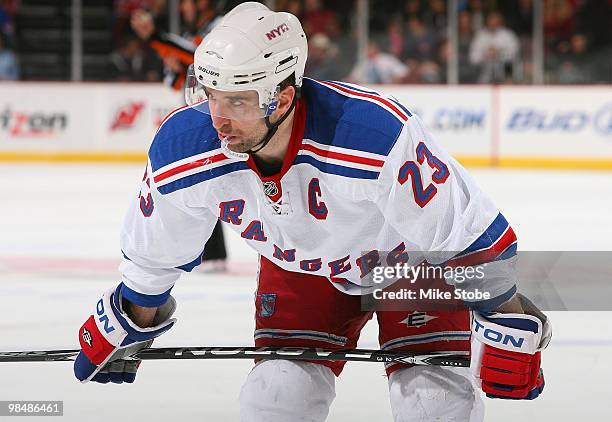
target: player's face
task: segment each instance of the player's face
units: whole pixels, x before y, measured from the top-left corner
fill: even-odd
[[[235,152],[245,153],[257,146],[269,132],[264,119],[264,110],[260,107],[256,91],[228,92],[214,90],[206,88],[208,100],[206,103],[208,108],[207,114],[211,115],[213,125],[217,131],[220,139],[227,139],[229,149]],[[276,110],[268,117],[272,123],[279,121],[290,109],[293,103],[296,91],[294,86],[287,86],[278,94]]]
[[[263,139],[267,132],[267,128],[263,119],[253,121],[249,120],[244,121],[213,117],[213,125],[217,131],[220,139],[227,138],[229,149],[235,152],[243,153],[247,152],[257,146]]]
[[[230,92],[224,92],[207,88],[208,101],[213,125],[217,131],[220,139],[228,138],[228,147],[235,152],[247,152],[258,144],[268,132],[263,117],[259,116],[260,110],[258,103],[258,97],[256,91]],[[255,113],[250,110],[257,110]]]

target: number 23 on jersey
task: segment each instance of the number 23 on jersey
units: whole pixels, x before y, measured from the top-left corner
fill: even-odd
[[[410,160],[405,162],[401,167],[398,173],[398,182],[403,185],[411,178],[412,184],[412,189],[415,202],[422,208],[437,194],[437,185],[443,184],[447,179],[450,173],[447,166],[435,156],[431,152],[422,141],[416,146],[416,152],[417,162]],[[429,183],[424,189],[424,183],[421,171],[425,161],[430,168],[435,170],[431,177],[432,183]]]

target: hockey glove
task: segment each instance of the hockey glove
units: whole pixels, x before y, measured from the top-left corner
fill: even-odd
[[[471,370],[487,397],[509,399],[535,399],[544,389],[544,377],[540,365],[540,353],[549,343],[552,331],[548,318],[527,299],[523,295],[518,295],[526,314],[508,314],[492,313],[484,314],[474,311],[472,321],[471,360]]]
[[[150,346],[154,339],[171,328],[176,321],[170,318],[174,312],[177,304],[171,295],[167,302],[158,309],[153,322],[154,326],[149,328],[141,328],[131,321],[127,314],[123,310],[121,289],[122,283],[117,288],[107,291],[97,303],[94,312],[79,330],[79,339],[81,350],[74,364],[74,374],[83,383],[90,381],[105,383],[131,383],[135,381],[136,372],[141,361],[135,360],[123,360],[123,358],[132,354],[139,350]]]

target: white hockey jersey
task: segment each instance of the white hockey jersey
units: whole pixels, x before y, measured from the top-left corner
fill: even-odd
[[[439,252],[438,260],[468,265],[488,261],[487,289],[493,296],[489,304],[502,303],[516,292],[513,262],[516,251],[516,238],[510,226],[488,197],[482,193],[462,167],[436,144],[418,117],[394,99],[354,85],[305,78],[296,109],[289,148],[280,173],[272,177],[262,177],[251,159],[245,162],[224,154],[210,117],[189,107],[175,110],[160,126],[149,151],[149,160],[139,197],[130,208],[120,237],[124,258],[120,267],[125,298],[143,306],[157,306],[165,301],[171,289],[182,273],[190,270],[200,263],[204,245],[219,218],[227,229],[235,230],[260,254],[286,270],[325,276],[339,289],[349,294],[366,294],[374,288],[369,276],[374,265],[416,264],[424,260],[427,252]]]

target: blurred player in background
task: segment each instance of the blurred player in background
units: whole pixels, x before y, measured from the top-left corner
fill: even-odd
[[[152,15],[144,9],[135,10],[130,19],[131,27],[141,40],[148,42],[151,48],[157,52],[164,64],[164,83],[176,90],[182,90],[186,76],[187,67],[193,62],[193,55],[197,46],[201,43],[204,37],[214,28],[221,18],[217,13],[212,2],[208,0],[180,0],[180,11],[183,24],[183,31],[181,36],[157,30]],[[221,223],[217,223],[205,246],[203,260],[206,264],[200,268],[206,272],[214,272],[225,271],[227,255]]]
[[[255,345],[315,347],[335,350],[356,348],[359,333],[374,312],[362,310],[360,297],[378,288],[368,276],[375,268],[403,263],[416,266],[432,256],[452,267],[483,265],[485,278],[463,282],[451,277],[443,281],[457,289],[484,289],[491,294],[486,300],[465,300],[471,310],[427,311],[416,324],[412,319],[425,305],[418,301],[401,311],[376,311],[381,349],[394,351],[471,353],[471,369],[392,364],[387,366],[391,406],[395,421],[483,421],[483,410],[475,383],[492,398],[533,399],[543,391],[544,381],[539,355],[550,339],[550,322],[532,303],[517,293],[515,272],[516,236],[501,213],[455,160],[438,147],[419,118],[394,99],[358,86],[303,78],[308,44],[299,20],[289,13],[274,13],[259,3],[247,2],[230,11],[199,45],[187,76],[186,95],[188,106],[177,110],[162,124],[153,141],[139,201],[133,204],[122,232],[122,283],[106,292],[78,334],[82,350],[75,364],[75,374],[82,382],[134,382],[138,363],[120,359],[146,346],[172,326],[175,301],[169,293],[180,276],[200,263],[202,239],[208,237],[220,218],[260,254],[256,307]],[[306,362],[263,359],[250,372],[240,394],[241,421],[325,421],[335,394],[335,378],[343,371],[343,361]]]

